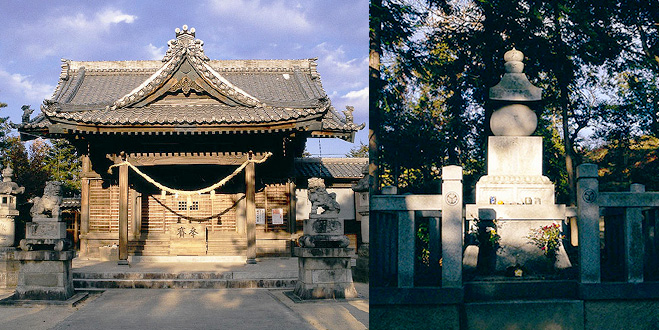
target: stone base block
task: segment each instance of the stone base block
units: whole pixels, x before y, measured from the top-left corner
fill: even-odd
[[[356,265],[354,269],[353,277],[355,281],[362,282],[369,282],[369,244],[362,244],[358,250],[358,256],[356,261]]]
[[[48,221],[41,221],[39,222],[32,222],[26,223],[26,239],[62,239],[66,238],[66,223],[62,222]]]
[[[487,158],[488,170],[488,175],[501,176],[513,175],[514,176],[542,176],[542,137],[538,136],[490,136],[488,139]]]
[[[14,258],[20,261],[20,268],[16,290],[15,299],[28,300],[66,300],[73,296],[74,292],[72,274],[72,260],[74,256],[73,251],[18,251],[14,253]]]
[[[358,296],[353,283],[349,252],[353,249],[313,248],[295,248],[294,253],[298,256],[299,270],[299,274],[294,293],[302,299],[322,299],[345,298],[353,298]]]
[[[99,257],[101,261],[117,261],[119,260],[118,253],[118,247],[116,246],[102,246],[100,247],[99,248]]]
[[[547,177],[541,176],[493,176],[489,175],[481,178],[476,185],[477,204],[483,205],[503,203],[506,205],[553,205],[555,202],[555,190],[554,186]]]
[[[466,323],[464,329],[479,329],[483,330],[496,329],[584,329],[584,305],[582,301],[570,300],[530,301],[521,301],[507,301],[483,303],[469,303],[464,306]]]
[[[543,273],[551,270],[551,265],[548,264],[548,260],[541,249],[535,245],[527,238],[531,230],[535,230],[543,226],[550,226],[554,222],[545,220],[543,221],[497,220],[497,231],[501,238],[499,242],[500,247],[496,252],[496,270],[500,272],[505,271],[507,267],[518,264],[535,273]],[[571,267],[571,263],[562,244],[558,251],[556,263],[552,266],[557,269],[563,269]]]
[[[11,288],[16,287],[18,281],[19,265],[20,265],[19,261],[15,260],[14,259],[13,251],[15,251],[15,248],[4,248],[0,255],[0,288]]]
[[[344,219],[339,219],[337,215],[315,214],[309,214],[310,219],[305,219],[303,227],[304,228],[303,233],[306,235],[344,235]]]

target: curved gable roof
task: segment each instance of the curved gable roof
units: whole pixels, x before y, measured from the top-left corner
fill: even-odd
[[[192,125],[203,126],[205,130],[239,128],[243,131],[249,131],[249,126],[260,131],[265,127],[269,129],[303,129],[316,136],[334,136],[350,140],[356,131],[362,127],[351,122],[352,115],[347,118],[340,115],[334,110],[322,86],[314,59],[288,60],[211,60],[203,53],[203,42],[194,38],[195,30],[185,27],[176,31],[176,39],[169,41],[169,48],[162,61],[77,61],[63,60],[62,71],[53,99],[44,101],[41,119],[22,124],[22,130],[28,130],[57,124],[66,130],[81,131],[98,131],[100,127],[109,131],[116,126],[122,126],[122,132],[133,127],[137,130],[160,126]]]

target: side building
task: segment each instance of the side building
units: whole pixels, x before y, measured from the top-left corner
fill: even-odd
[[[352,142],[355,132],[364,127],[352,123],[352,108],[348,107],[341,115],[334,109],[322,86],[315,59],[289,60],[211,60],[204,54],[202,41],[195,39],[195,31],[185,26],[177,31],[163,59],[159,61],[63,61],[61,74],[53,99],[45,100],[38,117],[23,122],[19,129],[23,137],[65,138],[76,146],[83,159],[80,217],[80,256],[97,257],[101,246],[118,245],[120,262],[136,257],[181,256],[219,256],[252,260],[258,255],[290,255],[292,234],[296,232],[293,197],[295,193],[295,157],[301,157],[307,138],[339,138]]]

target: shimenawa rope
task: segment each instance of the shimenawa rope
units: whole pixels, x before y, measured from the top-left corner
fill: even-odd
[[[231,174],[218,182],[208,187],[202,189],[191,191],[174,189],[161,184],[146,174],[141,171],[134,165],[127,161],[110,166],[110,168],[117,167],[123,165],[127,165],[146,180],[157,187],[163,191],[166,191],[173,194],[188,195],[201,194],[212,191],[222,186],[231,179],[242,171],[250,162],[257,163],[262,163],[266,161],[272,154],[271,152],[267,152],[262,159],[258,160],[247,160]]]

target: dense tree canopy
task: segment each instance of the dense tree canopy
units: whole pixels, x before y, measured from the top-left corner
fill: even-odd
[[[503,72],[503,53],[514,46],[525,53],[526,74],[533,83],[543,89],[543,101],[536,109],[540,122],[536,134],[544,137],[545,172],[557,185],[559,202],[574,203],[574,170],[579,163],[589,161],[598,163],[604,172],[618,173],[631,163],[617,161],[615,155],[633,154],[641,157],[658,133],[659,7],[659,1],[583,0],[533,1],[479,1],[459,0],[443,2],[416,0],[383,0],[371,8],[371,51],[379,50],[380,58],[377,75],[370,75],[376,82],[371,91],[372,106],[381,123],[373,128],[377,136],[381,183],[396,185],[403,191],[434,192],[441,166],[457,163],[465,168],[465,184],[470,185],[484,173],[484,148],[492,109],[487,99],[487,90],[498,82]],[[639,178],[631,174],[626,176],[606,176],[603,180],[617,180],[624,186]]]
[[[22,141],[12,130],[12,124],[7,117],[0,117],[0,155],[2,159],[2,167],[10,166],[14,171],[13,181],[26,188],[23,196],[29,198],[42,195],[46,181],[56,180],[63,182],[64,193],[68,195],[79,193],[80,189],[79,177],[81,168],[81,163],[75,148],[64,139],[50,140],[38,139],[27,142]],[[6,103],[0,103],[0,108],[6,107]]]

